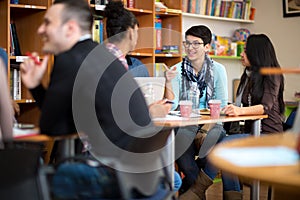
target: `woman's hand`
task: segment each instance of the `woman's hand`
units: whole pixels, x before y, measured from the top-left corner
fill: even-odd
[[[165,73],[166,81],[167,83],[172,81],[172,79],[174,79],[177,75],[176,66],[175,66],[171,68],[168,68],[165,64],[164,66],[166,70]]]
[[[232,104],[229,104],[231,105],[226,105],[228,106],[224,107],[222,111],[227,115],[232,116],[237,116],[241,115],[242,111],[241,109],[243,108],[239,107],[238,107]]]

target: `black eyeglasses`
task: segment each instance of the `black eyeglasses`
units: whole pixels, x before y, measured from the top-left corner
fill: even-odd
[[[205,43],[201,43],[197,41],[190,42],[188,41],[183,41],[183,45],[185,48],[189,48],[191,44],[193,48],[196,49],[200,47],[200,45],[204,44]]]

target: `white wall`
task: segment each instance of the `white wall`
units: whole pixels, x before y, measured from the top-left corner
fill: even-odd
[[[192,25],[201,24],[207,25],[212,31],[218,35],[231,36],[233,32],[236,28],[245,27],[249,29],[253,33],[264,33],[269,36],[272,41],[276,51],[279,62],[282,67],[300,67],[300,17],[295,17],[283,18],[282,0],[252,0],[253,5],[256,9],[255,18],[255,23],[251,24],[238,23],[197,18],[183,17],[183,32]],[[229,89],[229,100],[232,96],[232,79],[239,78],[243,68],[238,60],[226,60],[216,59],[226,66],[229,81],[228,85]],[[286,84],[285,91],[285,100],[293,100],[295,90],[296,91],[300,91],[300,74],[290,75],[284,75]]]

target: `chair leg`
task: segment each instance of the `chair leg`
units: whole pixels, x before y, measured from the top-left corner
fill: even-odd
[[[270,186],[268,186],[268,191],[267,198],[268,200],[272,200],[272,187]]]

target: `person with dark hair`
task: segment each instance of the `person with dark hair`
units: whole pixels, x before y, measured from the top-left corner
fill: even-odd
[[[126,55],[126,54],[131,51],[135,48],[138,36],[138,22],[135,16],[131,12],[124,8],[124,5],[120,2],[110,1],[106,6],[105,11],[105,15],[107,20],[106,26],[106,30],[108,38],[109,43],[106,44],[106,46],[110,52],[114,54],[121,61],[125,68],[129,70],[131,74],[135,77],[144,76],[149,76],[147,69],[143,63],[137,59]],[[165,116],[171,108],[171,104],[165,104],[165,100],[157,102],[149,106],[149,110],[152,116]],[[174,178],[174,190],[178,190],[181,185],[181,179],[178,173],[175,171]],[[174,70],[168,70],[166,73],[167,80],[171,81],[174,76]],[[171,99],[170,95],[165,97]],[[125,60],[122,58],[125,54]],[[167,87],[166,90],[170,91]],[[147,71],[147,73],[144,72]]]
[[[104,13],[106,18],[106,31],[108,39],[108,43],[106,43],[106,48],[121,61],[124,66],[127,71],[129,68],[126,58],[127,53],[131,52],[135,47],[137,43],[138,35],[138,22],[135,16],[131,12],[124,8],[123,2],[118,1],[110,1],[106,6]],[[150,112],[152,117],[164,117],[169,111],[172,105],[166,104],[166,100],[162,100],[151,105],[149,107]]]
[[[93,19],[88,3],[83,0],[55,0],[50,8],[46,12],[43,23],[39,27],[37,32],[42,38],[44,43],[42,51],[46,54],[54,54],[54,61],[53,70],[51,74],[51,80],[48,88],[46,90],[41,82],[44,74],[46,72],[49,55],[44,55],[42,64],[38,65],[31,59],[25,60],[21,65],[22,80],[25,86],[29,88],[37,104],[41,110],[41,115],[39,124],[41,133],[51,135],[65,135],[77,132],[75,126],[72,114],[72,91],[77,72],[84,59],[98,45],[91,38],[91,31]],[[33,56],[38,56],[38,53],[33,53]]]
[[[265,34],[252,34],[247,39],[245,48],[241,55],[241,59],[242,63],[245,67],[237,92],[237,96],[235,105],[231,104],[226,106],[223,110],[228,116],[253,115],[258,115],[267,114],[268,118],[262,120],[261,127],[261,134],[271,134],[281,132],[283,131],[283,124],[282,124],[284,109],[283,93],[284,89],[284,79],[282,75],[264,75],[260,74],[260,69],[264,67],[275,68],[280,68],[272,42]],[[233,175],[227,174],[223,179],[224,200],[228,199],[241,200],[243,196],[241,192],[238,177]],[[248,137],[252,132],[252,125],[253,121],[245,121],[244,134],[237,134],[224,137],[221,142],[225,142],[234,139]],[[212,180],[217,174],[218,170],[209,163],[211,162],[207,162],[205,168],[209,171],[208,175]]]
[[[245,67],[237,92],[237,102],[239,102],[238,106],[230,104],[224,110],[226,114],[231,116],[267,114],[268,118],[262,120],[262,128],[261,132],[264,134],[283,132],[283,115],[285,107],[283,98],[284,84],[284,79],[283,75],[264,75],[260,74],[260,69],[264,67],[273,68],[280,68],[276,55],[275,50],[270,39],[264,34],[252,34],[247,39],[245,48],[241,55],[242,59],[242,63]],[[253,121],[245,121],[245,132],[250,134]]]
[[[212,34],[209,28],[203,25],[198,25],[190,27],[185,33],[185,41],[182,42],[185,49],[186,55],[182,62],[175,65],[177,69],[178,75],[172,81],[173,89],[175,97],[173,109],[178,109],[178,105],[179,101],[189,99],[188,94],[192,93],[196,95],[199,103],[197,109],[202,109],[209,108],[208,104],[209,100],[214,99],[221,100],[221,107],[226,107],[228,99],[227,78],[225,67],[221,64],[211,59],[208,54],[212,37]],[[198,165],[195,157],[199,152],[199,148],[200,144],[194,140],[196,136],[203,136],[200,130],[203,126],[191,126],[179,128],[176,134],[179,134],[186,139],[188,148],[186,150],[182,155],[175,155],[179,157],[176,161],[180,170],[185,174],[180,192],[180,199],[200,199],[204,198],[206,189],[214,182],[206,175],[206,171],[202,171]],[[215,145],[225,134],[222,124],[213,124],[210,129],[205,140],[215,140]],[[181,145],[176,142],[176,146]],[[205,158],[200,159],[205,162]]]
[[[127,63],[129,67],[129,71],[131,72],[134,77],[149,77],[149,73],[146,66],[138,59],[134,57],[127,55],[126,56]]]
[[[39,56],[37,52],[32,53],[32,58],[27,59],[20,65],[22,82],[30,91],[37,104],[41,111],[39,122],[40,133],[52,136],[67,135],[77,133],[72,112],[72,95],[73,87],[77,73],[82,63],[87,56],[98,44],[92,40],[91,31],[93,21],[93,17],[87,1],[83,0],[55,0],[51,6],[47,11],[42,22],[37,31],[38,35],[42,38],[43,44],[42,50],[44,54],[41,64],[35,62],[33,58]],[[64,153],[64,141],[56,141],[51,154],[51,162],[56,162],[66,156]],[[42,84],[42,80],[47,70],[49,54],[54,54],[54,63],[52,69],[50,82],[48,88]],[[76,152],[81,152],[81,144],[79,140],[76,140]]]

